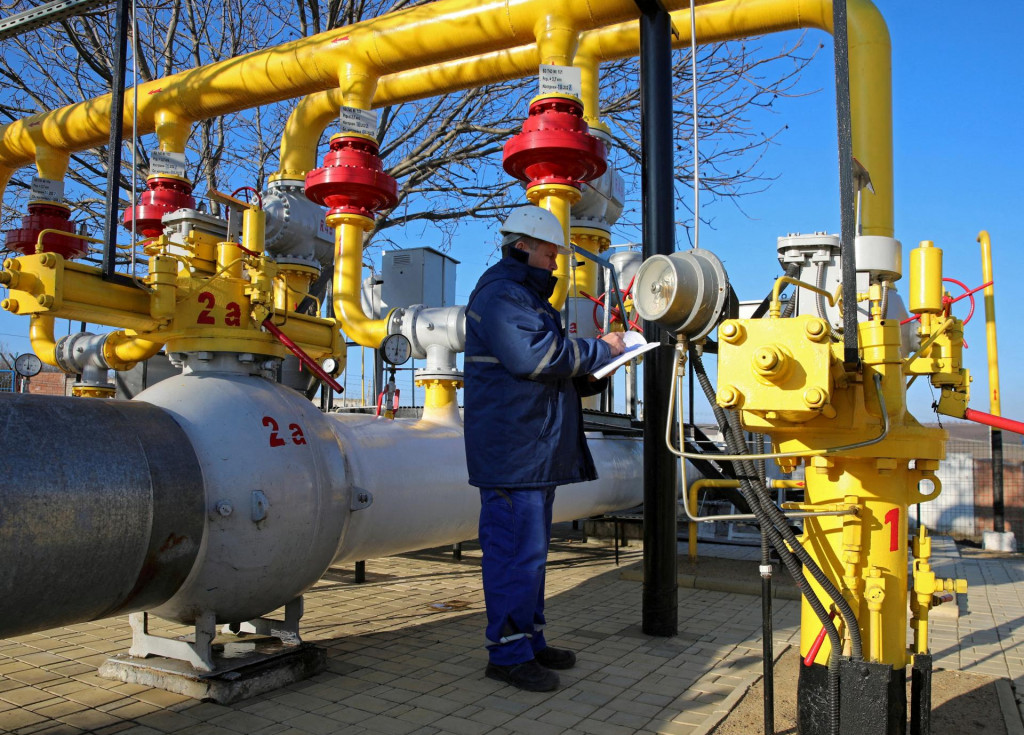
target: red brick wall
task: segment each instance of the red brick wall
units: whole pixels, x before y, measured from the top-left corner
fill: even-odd
[[[68,395],[70,392],[70,386],[74,378],[61,372],[42,372],[28,379],[28,391],[30,394],[53,395]]]
[[[1012,531],[1018,540],[1024,540],[1024,463],[1005,459],[1003,473],[1004,519],[1005,529],[993,529],[993,496],[991,460],[978,458],[974,463],[974,482],[976,529],[979,537],[983,531],[990,530]]]

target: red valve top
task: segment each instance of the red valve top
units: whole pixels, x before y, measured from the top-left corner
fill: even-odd
[[[74,224],[70,220],[71,209],[66,205],[54,202],[35,201],[28,204],[28,214],[22,219],[21,227],[8,231],[6,239],[6,249],[18,252],[26,255],[35,253],[40,232],[47,229],[53,229],[71,233],[75,232]],[[58,253],[67,260],[83,256],[87,251],[87,241],[52,233],[43,236],[43,251]]]
[[[134,218],[137,233],[145,237],[158,237],[163,233],[162,216],[184,208],[191,209],[195,208],[195,201],[191,194],[193,187],[188,181],[170,176],[151,176],[147,178],[147,190],[139,196],[139,205],[125,209],[123,226],[130,231]]]
[[[516,178],[528,182],[530,186],[549,184],[569,185],[579,188],[581,184],[601,176],[606,171],[605,150],[603,142],[589,133],[588,125],[583,119],[583,104],[576,99],[561,97],[544,97],[533,100],[521,133],[505,143],[503,165],[506,172]]]
[[[306,196],[312,201],[331,208],[327,215],[342,214],[358,214],[372,219],[377,211],[394,207],[398,201],[396,180],[384,171],[377,143],[371,139],[358,136],[334,135],[331,140],[329,152],[325,155],[323,167],[310,171],[306,178]]]

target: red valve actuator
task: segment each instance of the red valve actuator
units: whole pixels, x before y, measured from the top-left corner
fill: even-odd
[[[336,135],[331,138],[330,150],[324,157],[323,167],[310,171],[306,178],[306,196],[312,201],[331,208],[327,214],[357,214],[373,218],[377,211],[394,207],[397,203],[397,181],[384,171],[377,143],[371,139],[353,135]]]

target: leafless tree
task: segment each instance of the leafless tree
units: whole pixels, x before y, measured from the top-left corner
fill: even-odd
[[[520,185],[502,172],[500,151],[505,141],[518,130],[537,82],[529,78],[381,109],[378,129],[385,164],[399,183],[399,205],[379,218],[372,242],[398,244],[420,236],[444,250],[465,218],[497,218],[522,199]],[[141,0],[137,5],[137,52],[134,63],[139,83],[417,4],[408,0],[210,0]],[[712,44],[698,49],[702,186],[712,197],[733,199],[767,185],[771,174],[761,168],[761,155],[779,131],[766,130],[758,110],[771,109],[778,98],[794,94],[802,71],[812,55],[801,42],[783,46],[768,42]],[[112,81],[113,13],[103,10],[7,41],[0,59],[0,123],[106,94]],[[246,185],[262,187],[277,160],[280,132],[295,100],[196,123],[189,144],[188,159],[197,194]],[[617,149],[616,161],[627,179],[627,190],[639,188],[639,88],[635,60],[607,64],[602,69],[602,113],[611,125]],[[76,204],[76,217],[94,232],[101,230],[109,151],[104,146],[73,154],[68,177],[68,199]],[[677,177],[686,192],[691,171],[689,54],[675,53]],[[122,176],[121,208],[129,206],[131,189],[143,187],[153,140],[127,141]],[[23,168],[9,184],[0,225],[8,229],[20,217],[33,170]],[[29,0],[0,0],[0,14],[7,15],[29,8]],[[689,198],[680,196],[681,212],[689,211]]]

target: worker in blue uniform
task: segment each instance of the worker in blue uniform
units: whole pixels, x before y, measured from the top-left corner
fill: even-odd
[[[514,210],[502,227],[502,260],[484,273],[468,301],[466,327],[464,429],[470,483],[481,490],[479,537],[483,554],[482,567],[490,657],[485,676],[531,691],[549,691],[558,687],[557,670],[575,666],[575,652],[548,646],[543,633],[545,568],[556,486],[596,479],[596,470],[585,439],[580,398],[602,392],[608,379],[596,381],[588,375],[623,351],[622,333],[611,333],[599,339],[567,337],[559,314],[548,302],[557,279],[553,274],[558,252],[569,253],[561,223],[551,212],[531,205]]]

